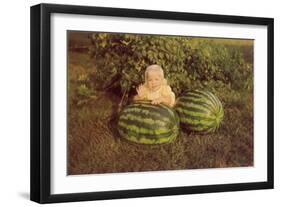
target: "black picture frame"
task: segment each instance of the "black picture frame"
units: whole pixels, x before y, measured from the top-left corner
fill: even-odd
[[[31,44],[31,55],[30,59],[31,65],[31,143],[30,161],[31,159],[30,190],[31,200],[40,203],[68,202],[110,199],[131,198],[138,197],[204,193],[232,191],[252,190],[261,189],[272,189],[274,186],[274,149],[273,145],[274,119],[274,107],[273,103],[274,89],[273,55],[274,33],[274,20],[270,18],[206,14],[163,11],[144,10],[113,8],[66,5],[46,4],[40,4],[31,7],[31,34],[30,38]],[[224,23],[254,25],[262,25],[267,27],[267,73],[268,77],[267,82],[267,133],[267,181],[261,182],[255,182],[228,184],[175,187],[111,191],[62,194],[51,194],[51,160],[50,156],[51,144],[50,138],[51,122],[51,73],[50,66],[51,51],[50,38],[51,26],[50,17],[52,13],[91,15],[119,17],[147,18],[152,19],[175,20],[212,23]]]

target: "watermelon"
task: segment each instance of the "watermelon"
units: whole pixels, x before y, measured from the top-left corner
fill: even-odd
[[[169,143],[175,140],[179,133],[179,119],[177,113],[171,108],[163,104],[156,105],[152,105],[149,101],[140,101],[131,104],[127,106],[121,111],[118,122],[118,131],[121,137],[133,142],[137,143],[146,144],[156,144]]]
[[[180,123],[183,128],[190,131],[201,132],[214,132],[219,128],[224,116],[224,112],[222,104],[218,97],[212,93],[208,91],[198,90],[188,91],[184,96],[178,98],[175,108],[178,114],[180,119]]]

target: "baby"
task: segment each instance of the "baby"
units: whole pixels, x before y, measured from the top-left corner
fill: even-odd
[[[170,86],[168,84],[167,86],[167,81],[164,77],[164,73],[162,68],[158,65],[151,65],[146,68],[145,75],[145,83],[138,86],[137,90],[137,94],[134,98],[134,100],[151,100],[151,103],[155,105],[162,103],[167,105],[171,107],[173,107],[175,103],[175,95],[172,91]]]

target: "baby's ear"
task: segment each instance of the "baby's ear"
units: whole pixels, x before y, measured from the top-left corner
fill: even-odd
[[[167,85],[167,81],[164,77],[163,81],[163,85]]]

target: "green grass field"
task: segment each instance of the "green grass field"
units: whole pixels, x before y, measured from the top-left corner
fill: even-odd
[[[68,99],[68,175],[82,174],[105,173],[171,170],[212,168],[253,166],[253,155],[253,95],[251,91],[235,91],[228,88],[222,88],[217,90],[217,95],[221,100],[224,106],[225,116],[221,127],[215,134],[204,134],[188,133],[181,130],[180,134],[174,143],[169,144],[157,145],[144,145],[132,143],[120,138],[115,128],[116,112],[117,105],[121,98],[112,92],[97,91],[93,99],[87,100],[87,104],[79,106],[75,105]],[[68,82],[69,98],[75,86],[72,80],[77,79],[91,67],[93,72],[95,70],[88,55],[83,53],[71,52],[69,55]]]

